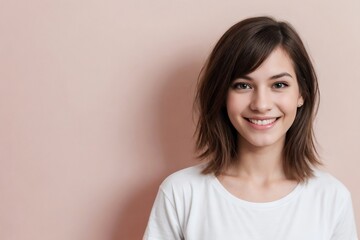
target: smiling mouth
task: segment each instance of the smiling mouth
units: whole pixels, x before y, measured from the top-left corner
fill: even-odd
[[[261,120],[257,119],[245,118],[245,119],[253,124],[261,126],[269,125],[273,123],[280,118],[275,118],[263,119]]]

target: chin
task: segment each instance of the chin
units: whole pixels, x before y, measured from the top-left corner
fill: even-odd
[[[246,139],[242,138],[242,142],[243,141],[245,145],[249,145],[251,147],[258,148],[262,148],[274,146],[274,147],[278,145],[279,144],[283,144],[283,138],[279,138],[275,139],[273,138],[266,138],[262,137],[261,139]]]
[[[258,142],[256,143],[250,143],[250,145],[256,148],[263,148],[267,147],[272,146],[275,144],[271,142],[262,142],[258,143]]]

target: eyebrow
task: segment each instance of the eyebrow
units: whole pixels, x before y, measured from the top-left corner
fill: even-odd
[[[282,77],[287,76],[291,78],[293,78],[289,73],[285,72],[281,73],[280,73],[270,77],[270,80],[274,80]],[[246,75],[238,77],[240,78],[248,80],[253,80],[250,76]]]

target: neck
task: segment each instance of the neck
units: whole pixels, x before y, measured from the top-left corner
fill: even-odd
[[[285,141],[283,140],[270,146],[260,147],[256,147],[244,141],[239,143],[239,149],[236,163],[233,167],[228,173],[232,175],[252,179],[259,181],[269,181],[282,179],[286,179],[283,169],[283,149]]]

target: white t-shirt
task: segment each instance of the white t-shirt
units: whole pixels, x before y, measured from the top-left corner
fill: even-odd
[[[350,193],[345,186],[329,174],[318,170],[315,171],[316,177],[312,178],[306,183],[298,184],[294,190],[286,196],[278,200],[264,203],[254,203],[239,199],[226,190],[213,174],[204,175],[200,173],[204,165],[198,165],[177,172],[169,176],[161,185],[153,207],[143,240],[280,240],[358,240]]]

